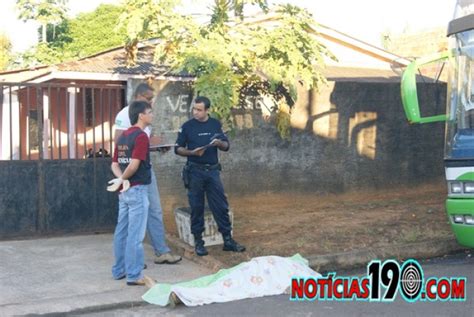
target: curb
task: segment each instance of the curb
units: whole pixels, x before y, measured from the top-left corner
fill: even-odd
[[[174,249],[183,257],[195,263],[205,267],[215,272],[219,270],[228,267],[224,263],[218,260],[214,257],[210,255],[204,256],[197,256],[194,251],[194,248],[182,241],[178,238],[169,233],[166,235],[166,239],[170,246]]]
[[[371,261],[376,259],[380,260],[391,259],[401,260],[410,258],[423,259],[437,257],[462,252],[468,249],[458,244],[454,238],[447,240],[438,240],[399,245],[394,245],[381,248],[374,248],[333,254],[319,255],[311,256],[307,257],[311,268],[319,272],[323,272],[334,271],[344,269],[352,269],[365,266]]]
[[[468,249],[458,244],[455,238],[448,239],[428,241],[406,244],[391,245],[381,248],[372,248],[339,253],[320,255],[312,255],[305,257],[309,262],[309,266],[317,272],[330,272],[338,270],[346,270],[364,267],[371,261],[376,259],[380,260],[391,259],[401,260],[410,258],[421,259],[433,258],[456,253],[464,252]],[[228,267],[224,263],[209,255],[202,257],[196,256],[193,248],[180,240],[176,237],[168,233],[167,240],[170,245],[174,248],[185,258],[214,271]]]

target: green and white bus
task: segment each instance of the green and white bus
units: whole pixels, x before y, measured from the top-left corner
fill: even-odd
[[[474,247],[474,0],[458,0],[456,6],[453,20],[449,23],[447,35],[449,39],[449,50],[434,56],[417,60],[409,65],[402,76],[402,101],[408,121],[412,123],[425,123],[441,121],[446,121],[445,155],[444,154],[445,169],[448,191],[448,197],[446,201],[446,208],[449,220],[458,242],[462,245],[468,247]],[[416,88],[416,73],[421,66],[444,59],[448,62],[447,105],[446,114],[428,117],[421,117]]]

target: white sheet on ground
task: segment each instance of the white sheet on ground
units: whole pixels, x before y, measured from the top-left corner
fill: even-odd
[[[267,256],[254,258],[247,262],[242,263],[232,268],[221,270],[215,274],[202,277],[188,282],[184,282],[176,284],[158,284],[151,288],[142,298],[149,303],[165,306],[169,303],[170,295],[173,291],[186,306],[195,306],[212,303],[225,302],[247,298],[253,298],[271,295],[283,294],[287,288],[291,287],[291,277],[317,277],[321,275],[308,266],[308,261],[298,254],[291,257]]]

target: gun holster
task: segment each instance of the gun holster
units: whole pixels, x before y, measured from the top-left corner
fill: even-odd
[[[190,181],[190,167],[187,165],[185,165],[182,170],[182,172],[181,174],[185,189],[189,189]]]

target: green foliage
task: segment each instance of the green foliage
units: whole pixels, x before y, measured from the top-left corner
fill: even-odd
[[[205,25],[198,24],[189,17],[176,14],[174,9],[179,2],[171,0],[127,0],[126,4],[127,8],[120,21],[127,26],[127,44],[129,57],[132,61],[136,56],[136,47],[139,40],[152,37],[162,39],[156,48],[155,62],[167,64],[175,71],[186,71],[197,77],[194,86],[196,93],[207,96],[213,101],[213,113],[227,123],[231,122],[231,109],[237,105],[243,93],[251,87],[259,87],[259,93],[272,96],[276,105],[292,106],[297,97],[297,85],[304,84],[308,87],[317,87],[326,81],[321,72],[325,57],[334,58],[332,54],[308,32],[315,23],[308,11],[289,5],[276,7],[272,10],[273,16],[270,24],[244,20],[243,9],[246,4],[258,5],[263,12],[270,12],[264,0],[214,0],[210,22]],[[283,106],[275,107],[275,112],[280,113],[277,122],[281,136],[285,138],[289,136],[289,111],[282,113]]]
[[[194,87],[198,95],[204,95],[211,99],[213,104],[211,109],[215,116],[224,121],[229,121],[231,114],[231,106],[237,104],[239,95],[239,88],[242,80],[241,76],[232,72],[229,72],[227,68],[221,65],[219,65],[211,72],[203,74],[196,79]]]
[[[191,24],[191,20],[184,19],[172,10],[181,1],[177,0],[126,0],[124,6],[124,11],[120,19],[119,27],[126,26],[127,39],[131,40],[140,39],[146,39],[156,35],[165,36],[173,32],[173,22],[180,23],[174,27],[182,27],[181,23],[190,22]]]
[[[67,4],[68,0],[16,0],[16,6],[18,13],[18,18],[24,21],[32,20],[36,21],[42,25],[42,42],[47,42],[46,35],[47,25],[56,25],[65,19],[65,17],[67,10]]]
[[[41,65],[46,65],[55,64],[71,57],[66,55],[60,50],[53,48],[50,43],[39,43],[38,45],[28,50],[21,54],[20,60],[16,62],[21,67],[31,67]]]
[[[6,34],[2,33],[0,33],[0,71],[6,70],[10,63],[12,57],[11,53],[12,45],[10,40]]]
[[[74,59],[82,58],[105,50],[119,46],[125,41],[125,28],[117,28],[117,23],[124,7],[112,5],[102,4],[95,11],[86,13],[79,14],[76,18],[63,20],[59,25],[48,25],[47,32],[48,43],[42,43],[23,53],[19,64],[24,67],[27,67],[40,64],[52,64]]]
[[[67,36],[71,41],[64,46],[65,51],[69,52],[72,56],[80,58],[87,56],[115,47],[119,46],[125,42],[125,29],[116,29],[117,22],[122,11],[122,7],[113,5],[102,4],[93,12],[80,14],[75,18],[70,20],[68,24],[68,29]]]
[[[46,31],[46,37],[48,45],[52,48],[58,49],[62,49],[66,44],[71,42],[72,38],[69,35],[69,20],[65,19],[60,24],[56,25],[51,24],[47,25]],[[40,34],[41,28],[37,30]]]
[[[291,118],[289,106],[283,103],[280,103],[276,116],[276,126],[277,130],[279,133],[281,138],[285,140],[289,140],[291,137],[290,130],[291,132]]]
[[[42,24],[57,24],[61,22],[65,17],[67,9],[66,5],[69,0],[17,0],[16,3],[17,10],[19,11],[19,18],[24,21],[30,20],[34,20]]]
[[[174,9],[180,2],[179,0],[126,0],[124,6],[124,11],[120,18],[120,22],[117,27],[125,27],[126,31],[126,48],[129,65],[133,65],[136,59],[138,41],[144,39],[155,37],[166,39],[169,38],[174,40],[174,43],[167,47],[164,51],[156,55],[159,56],[175,50],[179,46],[185,43],[181,42],[198,35],[196,34],[197,28],[193,20],[189,17],[184,17],[175,12]],[[157,47],[157,51],[164,48],[162,47]]]
[[[210,29],[219,32],[225,31],[229,29],[229,26],[226,25],[231,19],[230,15],[232,11],[235,20],[240,22],[244,20],[244,5],[257,5],[264,12],[268,12],[268,6],[266,0],[214,0],[214,5],[211,9],[212,11],[210,23]]]

